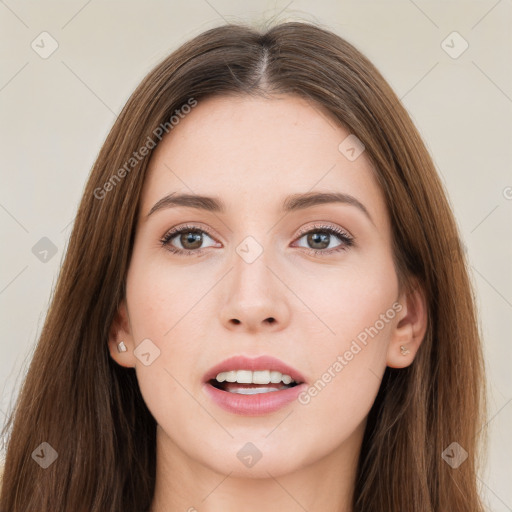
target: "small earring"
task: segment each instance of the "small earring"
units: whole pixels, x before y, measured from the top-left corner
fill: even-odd
[[[127,349],[123,341],[121,341],[117,346],[119,352],[126,352],[127,350]]]
[[[403,345],[401,345],[400,348],[401,354],[405,356],[406,355],[410,353],[410,350],[408,349]]]

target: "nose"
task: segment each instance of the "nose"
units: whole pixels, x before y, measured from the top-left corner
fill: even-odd
[[[283,329],[288,325],[290,317],[289,291],[283,282],[287,282],[284,276],[279,276],[279,270],[270,262],[265,251],[254,261],[249,263],[236,254],[233,260],[233,268],[227,277],[227,282],[222,294],[220,313],[221,321],[226,328],[246,332],[256,332],[260,330],[274,331]]]

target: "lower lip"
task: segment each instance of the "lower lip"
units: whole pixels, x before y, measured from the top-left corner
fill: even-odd
[[[225,410],[235,414],[247,416],[254,416],[268,414],[278,410],[284,407],[297,399],[298,395],[307,388],[306,382],[287,389],[251,395],[246,395],[235,393],[226,392],[218,389],[207,382],[204,385],[207,392],[216,404]]]

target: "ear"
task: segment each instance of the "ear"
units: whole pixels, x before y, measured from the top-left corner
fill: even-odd
[[[412,363],[423,340],[426,332],[428,320],[428,314],[425,293],[422,286],[415,281],[413,288],[403,292],[400,296],[398,301],[402,308],[397,316],[398,319],[392,333],[387,355],[387,366],[394,368],[403,368],[408,366]]]
[[[124,367],[135,367],[135,357],[133,353],[135,348],[134,340],[132,335],[128,313],[125,300],[123,299],[115,315],[110,328],[108,344],[110,355],[118,364]],[[119,345],[122,341],[127,351],[119,351]]]

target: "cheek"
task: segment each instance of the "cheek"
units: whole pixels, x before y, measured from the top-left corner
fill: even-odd
[[[131,263],[127,281],[127,294],[129,298],[131,324],[136,341],[148,337],[165,343],[175,335],[175,330],[180,327],[180,323],[187,320],[190,314],[194,315],[196,307],[213,283],[213,277],[205,274],[205,279],[200,278],[185,267],[173,266],[163,258],[155,259],[136,257]]]
[[[324,336],[316,346],[316,350],[310,354],[310,365],[314,368],[308,388],[298,397],[300,420],[306,429],[317,433],[315,436],[319,444],[318,449],[324,448],[327,453],[331,444],[343,439],[348,439],[365,420],[376,398],[386,366],[386,355],[394,322],[395,310],[382,299],[371,304],[365,303],[362,311],[355,307],[351,318],[345,309],[338,322],[334,326],[337,336]]]
[[[331,274],[328,279],[324,277],[318,280],[323,292],[310,297],[310,306],[323,322],[322,331],[314,343],[315,350],[310,352],[310,365],[314,381],[298,400],[309,411],[304,414],[306,421],[325,423],[327,429],[333,429],[332,435],[339,428],[347,429],[347,434],[365,418],[377,394],[386,365],[386,356],[393,329],[396,324],[398,284],[391,257],[382,256],[363,268],[339,271],[339,275]]]
[[[322,334],[327,348],[344,351],[349,348],[350,341],[376,324],[382,339],[389,337],[390,323],[396,312],[391,308],[398,296],[398,282],[392,259],[384,250],[346,265],[341,265],[337,268],[320,269],[306,279],[300,279],[297,291],[316,318],[312,320],[312,325],[316,325],[315,330]]]
[[[127,277],[127,297],[133,339],[136,345],[147,339],[151,340],[157,357],[147,367],[139,357],[136,363],[136,371],[140,389],[146,404],[159,424],[172,424],[171,410],[189,411],[198,405],[184,389],[190,389],[191,373],[198,355],[202,349],[198,340],[204,339],[199,331],[203,331],[200,319],[204,316],[202,299],[214,282],[212,276],[201,279],[191,278],[190,272],[185,268],[172,268],[168,262],[152,260],[146,256],[134,254]],[[195,409],[194,414],[199,415],[201,411]]]

